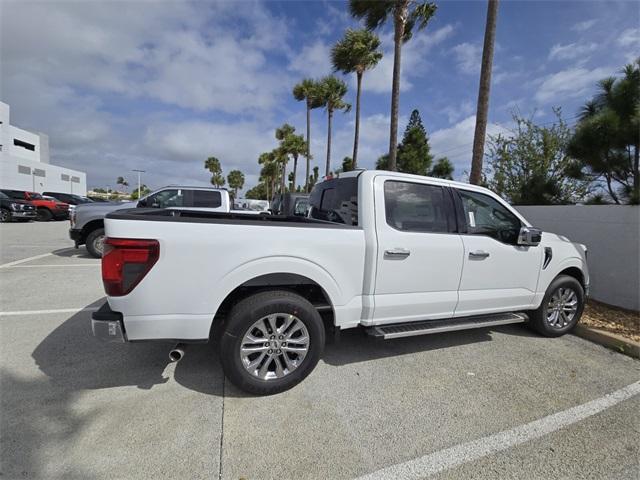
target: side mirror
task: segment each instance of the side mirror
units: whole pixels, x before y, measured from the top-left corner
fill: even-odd
[[[527,246],[537,246],[541,241],[542,234],[542,230],[537,228],[523,226],[520,230],[517,243],[518,245]]]
[[[142,199],[138,202],[137,207],[142,208],[147,207],[147,201],[146,199]]]

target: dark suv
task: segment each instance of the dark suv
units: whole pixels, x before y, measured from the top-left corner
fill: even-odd
[[[13,199],[0,191],[0,222],[4,223],[14,220],[23,220],[28,221],[34,219],[36,219],[37,215],[36,207],[24,200]]]

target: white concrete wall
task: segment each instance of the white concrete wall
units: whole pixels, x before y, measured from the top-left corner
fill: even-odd
[[[533,225],[547,231],[563,235],[575,242],[584,243],[588,248],[588,261],[591,278],[591,294],[594,299],[605,303],[633,310],[640,310],[640,206],[598,205],[578,205],[574,206],[522,206],[516,207]]]
[[[10,106],[0,101],[0,143],[2,147],[0,151],[0,188],[34,191],[41,193],[45,191],[80,194],[78,195],[86,195],[86,173],[50,164],[49,145],[49,138],[46,134],[30,132],[11,125],[10,120]],[[16,139],[34,146],[33,150],[15,144]]]
[[[72,193],[86,196],[86,173],[54,165],[13,157],[6,155],[0,162],[0,188],[33,191],[40,193],[47,191],[53,192]],[[20,170],[24,171],[29,173],[21,173]]]

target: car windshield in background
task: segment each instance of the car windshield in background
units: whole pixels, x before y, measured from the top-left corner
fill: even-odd
[[[39,194],[34,192],[30,192],[29,195],[30,199],[35,200],[44,200],[44,198],[43,196]]]

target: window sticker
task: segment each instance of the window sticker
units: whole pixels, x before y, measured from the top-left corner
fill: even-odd
[[[474,212],[470,211],[468,212],[469,218],[469,223],[470,227],[476,227]]]

